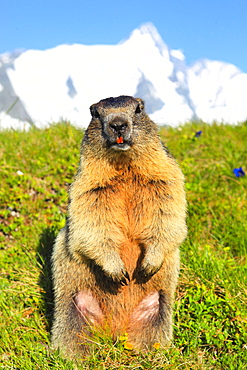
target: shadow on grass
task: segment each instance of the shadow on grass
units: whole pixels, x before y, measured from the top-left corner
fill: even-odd
[[[44,305],[43,307],[48,326],[48,329],[50,332],[52,324],[54,307],[54,300],[52,279],[51,262],[51,257],[54,243],[58,230],[54,227],[45,228],[40,236],[40,238],[37,250],[37,259],[41,267],[41,273],[39,279],[39,284],[42,290],[43,300]]]

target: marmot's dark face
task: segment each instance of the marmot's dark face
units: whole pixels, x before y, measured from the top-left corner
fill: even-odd
[[[102,100],[98,103],[91,106],[90,109],[93,120],[100,120],[102,129],[102,134],[108,147],[114,150],[126,151],[132,148],[134,136],[134,127],[135,123],[140,117],[144,109],[144,102],[140,99],[136,99],[129,96],[120,96],[116,98],[110,98]]]

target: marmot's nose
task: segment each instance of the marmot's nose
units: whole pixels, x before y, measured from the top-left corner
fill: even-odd
[[[121,122],[113,121],[115,122],[111,122],[109,125],[112,130],[115,134],[117,134],[118,137],[122,136],[126,130],[128,126],[127,122],[119,121]]]

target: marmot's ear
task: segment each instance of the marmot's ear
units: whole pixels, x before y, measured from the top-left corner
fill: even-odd
[[[93,118],[98,118],[100,117],[99,113],[97,109],[97,104],[94,104],[90,106],[90,111]]]
[[[140,98],[136,98],[137,102],[138,100],[138,105],[137,105],[135,113],[140,113],[144,110],[145,106],[145,102],[141,99]]]

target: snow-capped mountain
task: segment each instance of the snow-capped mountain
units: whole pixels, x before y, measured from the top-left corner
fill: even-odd
[[[83,127],[87,126],[90,120],[89,106],[94,103],[106,97],[122,95],[130,95],[143,98],[146,102],[146,110],[154,121],[160,124],[178,125],[192,118],[202,119],[209,122],[213,120],[224,121],[231,123],[246,120],[247,116],[247,109],[244,98],[247,94],[247,74],[242,73],[238,68],[233,65],[217,61],[201,60],[197,62],[192,66],[186,66],[184,54],[179,50],[172,50],[164,43],[156,29],[152,24],[146,24],[132,32],[128,39],[116,45],[62,45],[44,51],[36,50],[29,50],[0,55],[0,128],[10,127],[19,128],[29,127],[32,122],[39,127],[64,119],[68,120],[77,125]]]

